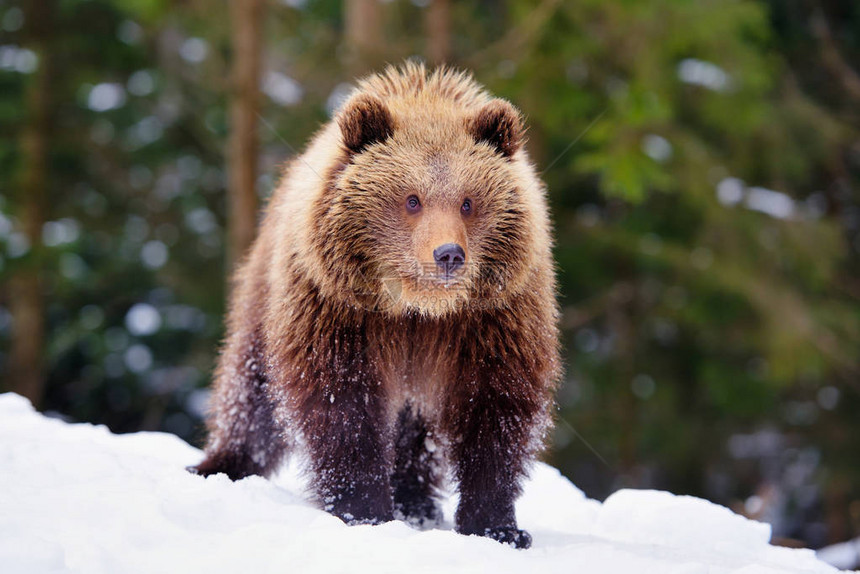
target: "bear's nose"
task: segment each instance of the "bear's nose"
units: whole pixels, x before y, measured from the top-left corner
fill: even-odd
[[[464,250],[460,245],[453,243],[447,243],[435,249],[433,254],[437,267],[444,272],[446,276],[451,274],[460,267],[464,265],[465,259],[465,254]]]

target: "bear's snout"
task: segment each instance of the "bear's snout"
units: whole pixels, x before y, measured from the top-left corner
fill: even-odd
[[[443,272],[446,278],[450,277],[457,269],[464,265],[465,261],[465,251],[459,244],[453,243],[447,243],[433,250],[434,259],[439,270]]]

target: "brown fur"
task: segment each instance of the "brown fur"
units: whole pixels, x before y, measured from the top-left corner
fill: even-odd
[[[552,394],[559,376],[557,316],[549,223],[543,187],[522,146],[522,119],[510,103],[491,98],[467,75],[443,69],[431,73],[412,63],[363,80],[336,118],[316,135],[303,155],[286,169],[248,258],[238,271],[228,319],[228,336],[217,369],[206,459],[196,469],[203,474],[225,472],[234,479],[251,474],[270,475],[290,449],[306,453],[314,493],[325,508],[351,522],[380,522],[397,516],[423,523],[439,520],[433,497],[440,480],[441,461],[448,460],[462,496],[455,521],[459,532],[484,535],[522,547],[531,539],[516,527],[513,507],[523,477],[549,425]],[[448,242],[462,245],[467,263],[454,279],[441,280],[433,262],[433,249]],[[404,205],[410,194],[420,198],[420,212],[411,214]],[[466,197],[473,203],[470,214],[460,210]]]

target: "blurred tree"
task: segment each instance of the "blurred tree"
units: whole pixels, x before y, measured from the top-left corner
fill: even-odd
[[[383,23],[382,7],[379,0],[344,0],[344,34],[348,64],[353,75],[360,75],[366,73],[369,67],[380,60],[384,52]]]
[[[42,231],[50,201],[49,195],[51,168],[49,161],[50,143],[55,116],[55,66],[52,55],[56,48],[54,26],[56,6],[54,0],[35,0],[26,5],[25,19],[24,44],[32,53],[37,67],[26,89],[25,108],[26,122],[20,135],[20,170],[16,195],[19,221],[30,253],[22,262],[9,286],[9,303],[12,321],[16,324],[16,333],[9,350],[9,388],[31,400],[37,407],[42,402],[44,390],[44,374],[43,358],[45,339],[45,307],[43,299],[45,266],[42,245]]]
[[[440,65],[448,63],[451,57],[451,13],[449,0],[430,0],[425,13],[425,24],[427,41],[426,56],[429,63],[436,65]]]
[[[228,250],[228,269],[239,260],[250,245],[256,233],[258,206],[256,186],[258,173],[258,124],[261,74],[262,28],[261,24],[264,10],[263,0],[230,0],[232,46],[233,50],[231,67],[233,84],[231,93],[229,147],[227,167],[230,180],[228,188],[229,197],[228,226],[229,239]]]
[[[793,3],[768,2],[779,51],[784,55],[791,71],[791,86],[802,103],[796,111],[815,121],[816,129],[810,133],[796,132],[798,141],[802,143],[807,170],[799,175],[805,185],[818,191],[812,196],[818,209],[837,226],[848,248],[831,286],[837,297],[854,303],[853,309],[842,310],[849,317],[857,317],[857,304],[860,300],[860,284],[857,271],[860,267],[860,158],[858,143],[860,139],[860,119],[857,114],[860,72],[855,65],[860,59],[860,9],[856,3],[828,2]],[[860,482],[860,470],[854,457],[845,454],[860,450],[860,436],[854,430],[860,385],[860,359],[855,348],[852,353],[853,368],[846,369],[841,379],[817,390],[817,402],[829,405],[829,412],[812,426],[810,441],[821,449],[823,484],[829,542],[844,540],[860,533],[860,498],[857,486]],[[857,342],[857,326],[846,332],[838,333],[838,339]]]

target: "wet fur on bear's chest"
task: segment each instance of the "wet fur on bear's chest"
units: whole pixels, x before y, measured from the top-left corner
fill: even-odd
[[[388,416],[393,421],[399,412],[408,406],[415,411],[420,412],[430,424],[438,425],[438,416],[444,405],[444,398],[450,393],[449,389],[457,384],[458,375],[456,366],[460,342],[451,340],[451,333],[459,317],[448,318],[444,321],[434,320],[422,320],[419,316],[392,321],[373,340],[377,341],[376,355],[382,368],[380,374],[383,387],[389,402]]]

